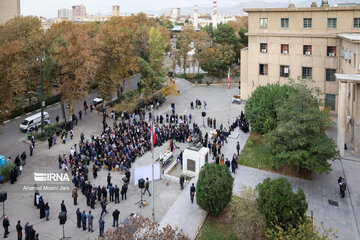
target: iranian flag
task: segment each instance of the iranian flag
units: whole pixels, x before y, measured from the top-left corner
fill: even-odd
[[[156,137],[155,128],[152,136],[151,153],[153,150],[153,146],[155,145],[156,141]],[[150,129],[151,134],[152,132],[152,127],[153,127],[151,124]]]

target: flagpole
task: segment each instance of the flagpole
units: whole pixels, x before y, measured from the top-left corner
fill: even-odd
[[[228,77],[228,127],[230,131],[230,68],[229,66]]]
[[[152,192],[153,190],[152,197],[152,219],[154,223],[155,221],[154,202],[155,189],[154,188],[154,133],[154,123],[153,118],[154,120],[153,111],[154,107],[152,104],[152,108],[151,129],[151,136],[152,154]]]

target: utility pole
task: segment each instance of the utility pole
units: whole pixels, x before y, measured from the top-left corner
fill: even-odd
[[[43,79],[42,62],[43,58],[41,55],[40,60],[40,75],[41,91],[40,93],[41,97],[41,134],[43,134],[44,130],[44,109],[45,105],[43,93]]]
[[[152,199],[152,218],[153,222],[155,222],[155,218],[154,201],[155,192],[154,185],[154,166],[155,162],[154,157],[154,152],[155,148],[154,143],[154,122],[156,121],[153,121],[154,117],[153,112],[154,107],[155,106],[151,105],[151,113],[152,111],[151,118],[151,136],[152,154],[152,192],[153,190]]]

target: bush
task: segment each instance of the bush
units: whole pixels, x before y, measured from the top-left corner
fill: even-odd
[[[296,91],[294,87],[287,85],[271,84],[266,85],[258,87],[253,93],[246,103],[245,107],[245,111],[246,117],[254,131],[259,134],[264,134],[276,127],[278,119],[277,118],[276,109],[284,104],[288,98],[289,95]]]
[[[194,78],[195,79],[204,79],[205,75],[204,77],[204,74],[196,74]]]
[[[9,163],[4,165],[0,168],[0,172],[2,173],[3,178],[3,182],[6,182],[10,180],[10,175],[11,171],[15,168],[15,164],[13,163]]]
[[[196,188],[196,192],[197,202],[199,206],[212,215],[219,215],[222,211],[229,203],[231,200],[234,179],[231,175],[229,168],[225,165],[221,165],[213,163],[208,165],[208,163],[204,165],[199,174],[199,177]]]
[[[187,79],[187,74],[185,73],[181,74],[178,74],[173,77],[177,78]]]
[[[61,130],[66,127],[66,122],[62,122],[58,123],[54,122],[49,125],[47,125],[44,127],[44,131],[42,135],[40,129],[38,132],[34,132],[33,135],[34,136],[36,140],[44,141],[47,140],[48,136],[53,135],[57,130]]]
[[[287,230],[292,228],[296,228],[298,225],[302,223],[306,216],[305,215],[308,206],[307,205],[305,194],[301,188],[298,188],[297,193],[293,193],[291,185],[286,178],[279,178],[272,180],[270,178],[266,178],[262,183],[258,184],[256,188],[258,191],[258,198],[256,199],[258,206],[259,210],[265,217],[268,226],[279,226]]]

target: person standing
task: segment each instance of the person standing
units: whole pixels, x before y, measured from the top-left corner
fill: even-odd
[[[4,238],[8,238],[7,237],[9,233],[8,229],[10,225],[10,223],[8,219],[8,217],[9,216],[5,215],[3,220],[4,234]]]
[[[18,222],[16,226],[16,228],[18,240],[22,240],[22,233],[23,227],[21,226],[21,222],[19,219]]]
[[[190,188],[190,194],[191,202],[193,203],[195,193],[196,189],[194,183],[192,183],[192,186]]]
[[[88,230],[89,232],[93,232],[93,221],[94,217],[91,213],[91,211],[89,211],[89,213],[87,217],[88,221]]]
[[[125,175],[128,180],[129,183],[130,181],[131,173],[127,168],[125,174]]]
[[[105,221],[101,218],[103,217],[100,217],[99,222],[99,236],[102,237],[104,231],[105,223]]]
[[[128,187],[126,183],[125,182],[122,186],[121,190],[122,200],[124,200],[124,196],[126,201],[127,198],[127,194],[126,196]]]
[[[61,212],[67,212],[66,207],[64,203],[64,200],[62,200],[61,207]]]
[[[59,123],[59,115],[57,115],[56,118],[56,122]]]
[[[238,140],[236,147],[237,153],[238,156],[240,152],[240,145]]]
[[[149,180],[150,179],[146,178],[145,187],[143,194],[144,196],[146,191],[150,194],[148,195],[151,196],[151,194],[149,190],[149,184],[150,186],[149,181]]]
[[[107,186],[108,188],[111,183],[111,177],[110,173],[108,173],[107,180]]]
[[[33,150],[34,148],[32,142],[29,146],[30,156],[34,155],[33,154]]]
[[[21,154],[22,166],[25,166],[26,164],[26,156],[27,158],[26,153],[25,151]]]
[[[87,230],[86,225],[87,216],[84,210],[83,213],[81,215],[81,219],[83,230],[86,231]]]
[[[118,227],[118,223],[120,212],[118,209],[115,209],[112,215],[113,217],[113,227]]]
[[[344,178],[343,177],[339,177],[338,182],[338,183],[340,187],[340,192],[341,198],[344,198],[345,196],[346,186],[347,184]]]
[[[183,175],[181,175],[180,178],[180,187],[182,191],[184,188],[184,183],[185,179]]]
[[[45,215],[46,221],[49,221],[49,218],[50,208],[48,204],[48,201],[45,205]]]
[[[115,204],[119,204],[119,196],[120,190],[116,184],[114,189],[115,197]]]
[[[238,165],[237,160],[237,156],[236,158],[235,152],[231,162],[231,167],[232,173],[236,174],[235,173],[235,171]]]
[[[72,195],[74,202],[75,207],[77,204],[78,193],[77,192],[77,187],[74,187],[72,191]]]
[[[81,228],[81,216],[82,218],[81,213],[79,209],[79,207],[76,212],[77,220],[77,227],[80,228]]]
[[[108,186],[110,198],[110,202],[111,200],[113,203],[114,199],[114,192],[115,188],[113,187],[111,183],[110,184],[109,186]]]
[[[30,227],[29,222],[26,222],[25,226],[24,227],[25,236],[25,240],[28,240],[28,238]]]

